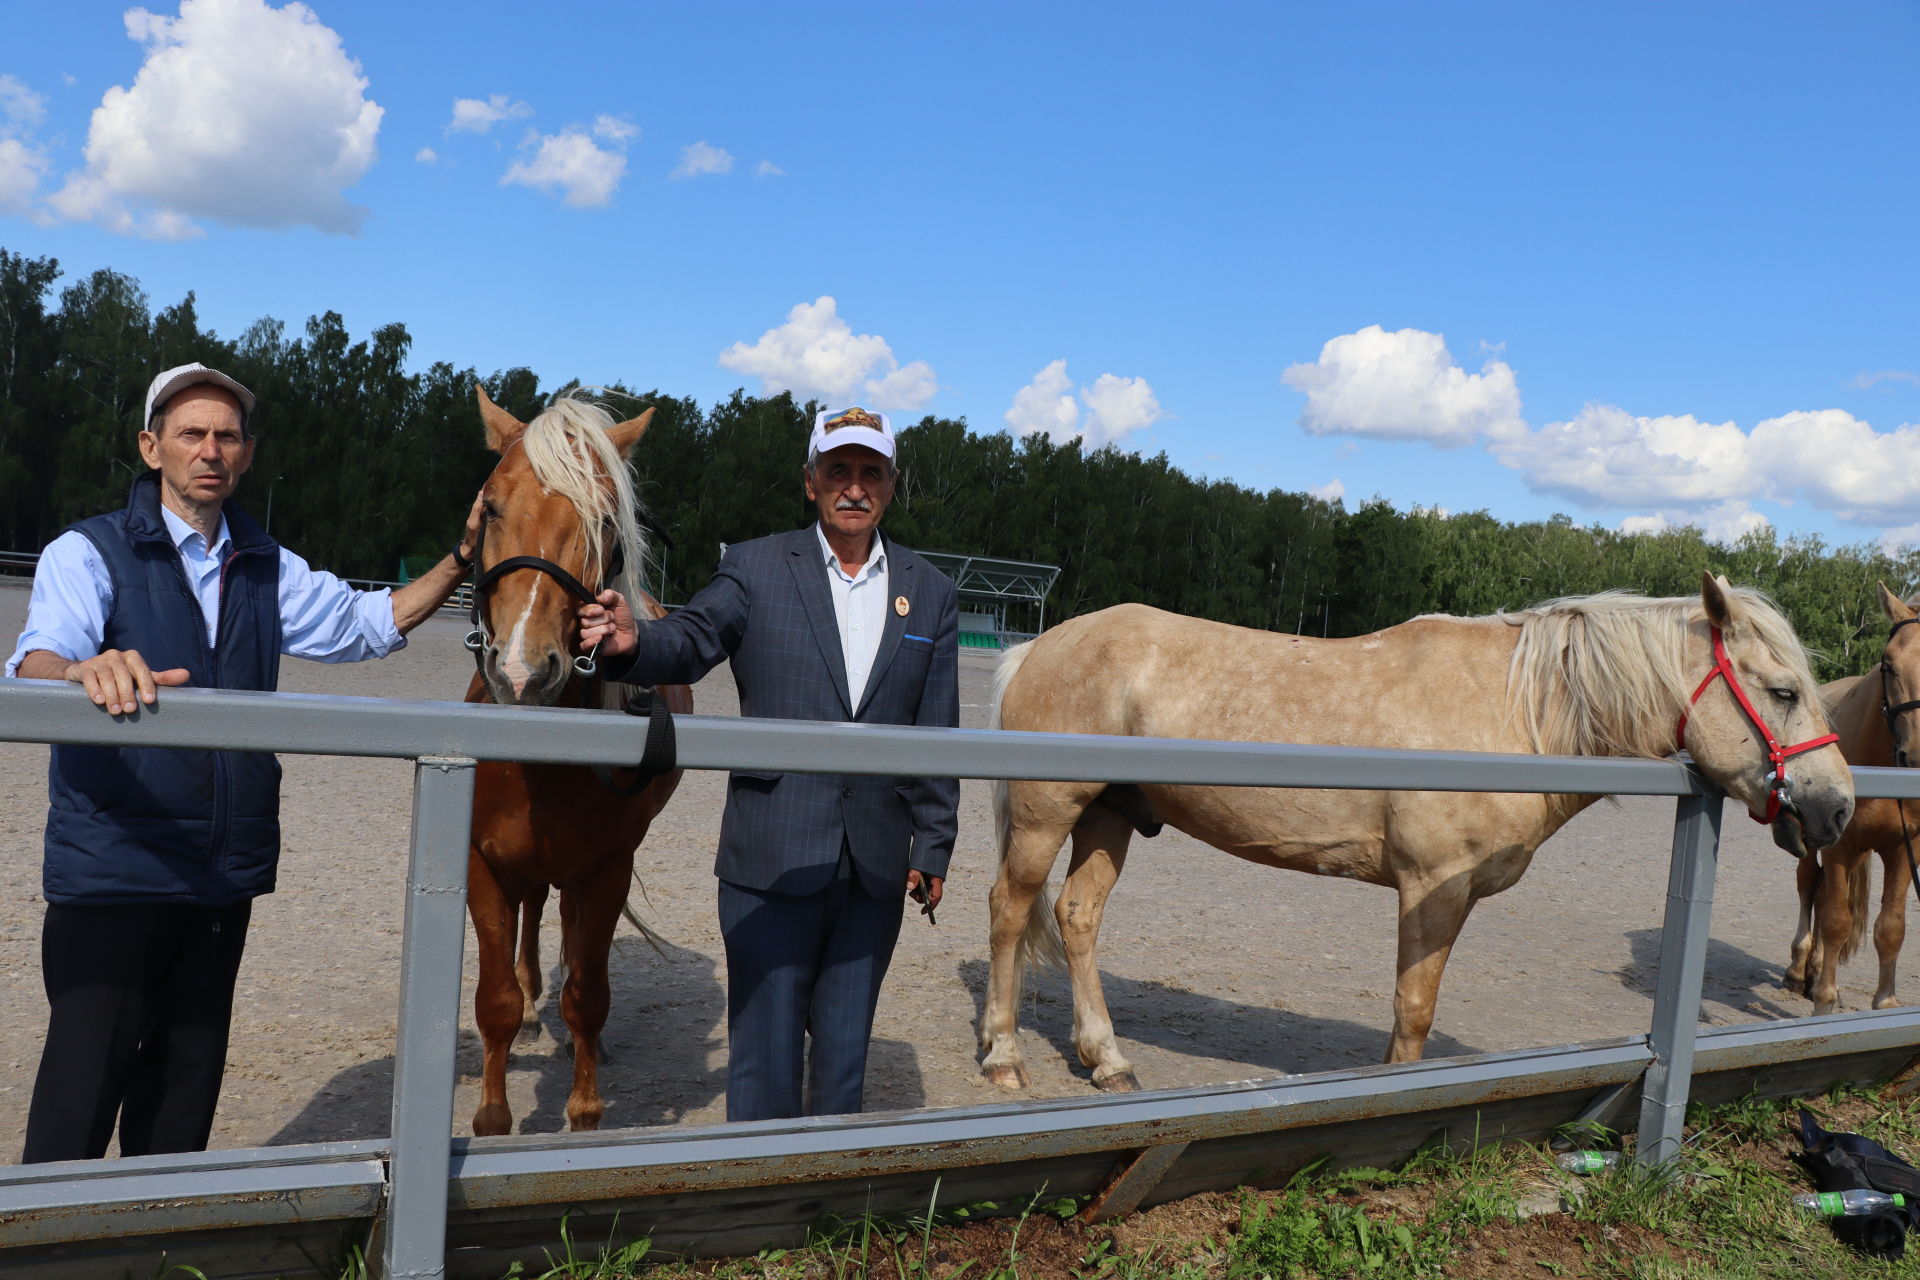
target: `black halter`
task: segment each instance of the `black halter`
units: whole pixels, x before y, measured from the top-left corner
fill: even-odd
[[[1890,736],[1898,743],[1897,721],[1900,714],[1920,708],[1920,699],[1893,704],[1890,699],[1890,664],[1884,653],[1880,667],[1882,688],[1881,711]],[[1888,646],[1901,627],[1920,622],[1920,615],[1894,622],[1889,630]]]
[[[471,559],[474,575],[471,592],[470,617],[472,627],[463,642],[474,655],[477,668],[484,670],[484,654],[490,639],[481,613],[483,591],[498,579],[517,570],[532,569],[547,575],[581,603],[592,603],[599,593],[590,590],[566,569],[544,558],[533,556],[510,557],[486,568],[481,567],[485,529],[484,523],[477,537]],[[624,567],[624,546],[616,535],[611,537],[613,551],[602,575],[602,585],[617,580]],[[574,657],[573,671],[584,680],[597,676],[597,644],[592,654]]]

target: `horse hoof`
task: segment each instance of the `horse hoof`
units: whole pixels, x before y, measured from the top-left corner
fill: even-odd
[[[519,1029],[516,1038],[519,1042],[530,1043],[538,1039],[542,1030],[542,1025],[536,1020],[531,1020],[523,1023]]]
[[[1904,1007],[1902,1001],[1896,997],[1890,996],[1883,999],[1875,999],[1873,1006],[1875,1010]]]
[[[1132,1070],[1123,1070],[1104,1076],[1095,1075],[1093,1083],[1099,1088],[1109,1093],[1130,1093],[1140,1091],[1141,1086]]]
[[[473,1118],[472,1125],[475,1136],[500,1136],[509,1133],[511,1128],[511,1112],[505,1104],[484,1105],[477,1110]]]
[[[1029,1076],[1023,1065],[996,1065],[983,1068],[983,1073],[990,1083],[1009,1090],[1024,1090],[1030,1088]]]

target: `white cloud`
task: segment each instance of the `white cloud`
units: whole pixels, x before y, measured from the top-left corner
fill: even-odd
[[[773,177],[785,176],[785,170],[769,161],[763,160],[756,165],[754,172],[755,179],[765,179]]]
[[[1772,478],[1775,495],[1784,499],[1801,498],[1850,522],[1866,524],[1906,522],[1920,516],[1920,424],[1903,425],[1890,432],[1880,432],[1843,410],[1797,411],[1758,423],[1751,436],[1751,448],[1757,466]]]
[[[669,175],[672,180],[681,180],[701,176],[726,174],[732,170],[735,160],[731,154],[723,149],[712,146],[702,139],[682,149],[680,163]]]
[[[491,94],[487,99],[459,98],[454,101],[451,118],[444,130],[449,133],[459,132],[488,133],[495,124],[512,119],[524,118],[532,114],[532,107],[524,101],[511,100],[506,93]]]
[[[1589,404],[1571,421],[1551,423],[1537,431],[1525,430],[1488,442],[1488,448],[1502,463],[1523,473],[1530,487],[1590,505],[1638,506],[1706,504],[1754,494],[1759,482],[1749,453],[1747,436],[1733,423],[1705,424],[1690,416],[1636,417],[1615,406]]]
[[[418,163],[430,165],[437,163],[440,157],[432,147],[423,146],[415,153],[414,160]]]
[[[1081,395],[1087,409],[1085,436],[1090,443],[1096,445],[1117,440],[1158,420],[1162,415],[1162,410],[1150,386],[1144,378],[1124,378],[1108,373],[1100,376],[1091,387],[1083,388]]]
[[[1003,417],[1017,436],[1026,436],[1043,432],[1060,441],[1078,433],[1080,414],[1079,404],[1073,393],[1072,381],[1066,372],[1066,360],[1060,359],[1048,364],[1024,387],[1015,393],[1011,406]]]
[[[621,144],[626,144],[639,137],[641,131],[639,126],[623,118],[603,113],[596,116],[591,129],[592,135],[603,141]]]
[[[1307,404],[1299,422],[1311,435],[1343,434],[1385,439],[1422,440],[1443,448],[1463,447],[1481,436],[1504,436],[1521,428],[1520,399],[1513,372],[1504,362],[1489,357],[1479,374],[1469,374],[1454,362],[1441,335],[1410,328],[1391,332],[1376,324],[1326,342],[1317,362],[1292,365],[1283,375],[1284,382],[1307,395]]]
[[[1343,482],[1336,476],[1323,486],[1308,490],[1309,496],[1330,504],[1341,501],[1344,497],[1345,491]]]
[[[790,390],[797,400],[819,399],[840,407],[857,401],[882,410],[923,408],[939,390],[933,369],[922,360],[900,366],[889,344],[877,335],[857,335],[837,313],[837,301],[831,296],[822,296],[812,303],[799,303],[791,309],[785,323],[764,333],[752,346],[737,341],[718,356],[719,365],[760,379],[764,396]]]
[[[1080,387],[1077,399],[1064,360],[1054,360],[1037,373],[1030,383],[1016,392],[1004,419],[1017,435],[1023,436],[1044,432],[1059,442],[1078,435],[1091,447],[1111,443],[1160,419],[1164,414],[1150,386],[1144,378],[1123,378],[1110,373],[1101,375],[1092,385]]]
[[[621,142],[602,147],[586,130],[576,125],[552,135],[532,135],[523,146],[523,157],[512,164],[499,181],[504,185],[523,185],[561,196],[565,204],[577,208],[602,207],[609,203],[626,171],[627,159]]]
[[[33,128],[44,118],[45,98],[11,75],[0,75],[0,214],[26,214],[32,211],[33,198],[50,163],[47,153],[33,137]]]
[[[1731,547],[1747,534],[1767,526],[1771,522],[1740,500],[1730,500],[1699,510],[1673,509],[1626,517],[1619,524],[1620,531],[1627,534],[1648,534],[1689,527],[1698,529],[1706,541]]]
[[[44,117],[46,99],[17,78],[9,74],[0,74],[0,117],[4,117],[7,125],[17,128],[28,128],[38,125]]]
[[[1855,389],[1867,389],[1883,382],[1902,382],[1920,386],[1920,373],[1903,370],[1883,370],[1876,372],[1858,374],[1845,385]]]
[[[0,214],[26,214],[32,209],[33,197],[49,163],[44,151],[16,138],[0,136]]]
[[[259,0],[182,0],[178,18],[132,8],[123,15],[127,34],[148,52],[131,88],[112,87],[92,114],[84,170],[70,174],[48,204],[61,217],[97,222],[117,232],[172,239],[201,234],[193,218],[272,230],[305,224],[330,233],[356,233],[368,212],[343,198],[373,163],[382,108],[364,96],[369,84],[334,32],[300,2],[276,9]]]

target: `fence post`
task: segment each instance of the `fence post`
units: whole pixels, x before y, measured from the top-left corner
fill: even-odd
[[[1649,1042],[1652,1061],[1646,1073],[1637,1143],[1637,1161],[1644,1165],[1660,1164],[1678,1154],[1682,1140],[1699,1016],[1724,797],[1715,792],[1701,796],[1682,796],[1677,800],[1666,912],[1661,941],[1657,990]]]
[[[384,1275],[390,1280],[417,1280],[444,1275],[446,1223],[460,986],[465,927],[465,887],[476,761],[465,757],[421,757],[416,763],[411,851],[403,937],[399,1018],[392,1105],[389,1192],[385,1217]]]

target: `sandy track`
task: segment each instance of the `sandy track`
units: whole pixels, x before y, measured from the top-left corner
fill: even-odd
[[[1393,974],[1393,894],[1377,887],[1252,867],[1172,832],[1135,845],[1103,927],[1102,970],[1121,1042],[1148,1088],[1192,1085],[1373,1062],[1384,1052]],[[411,770],[406,762],[287,755],[280,890],[259,902],[240,980],[230,1063],[213,1145],[231,1147],[369,1137],[387,1133]],[[1650,1016],[1674,802],[1638,799],[1593,806],[1546,846],[1516,888],[1479,905],[1456,950],[1442,989],[1431,1056],[1643,1034]],[[664,959],[625,929],[615,948],[605,1090],[609,1128],[723,1119],[724,962],[715,919],[711,859],[725,787],[721,775],[690,773],[637,858],[651,900],[644,913],[673,943]],[[979,1078],[972,1031],[985,981],[986,902],[994,861],[986,783],[964,783],[959,843],[937,929],[910,915],[880,1007],[868,1091],[870,1108],[968,1105],[1007,1098]],[[17,1159],[44,1020],[38,965],[40,840],[46,749],[0,744],[0,1144],[0,1161]],[[1703,1019],[1713,1024],[1800,1015],[1810,1007],[1777,986],[1795,914],[1791,861],[1736,806],[1727,811]],[[282,670],[285,691],[407,698],[458,698],[472,670],[457,620],[444,616],[421,627],[406,650],[383,662],[334,667],[289,660]],[[1093,1092],[1068,1043],[1070,1008],[1062,974],[1034,981],[1022,1017],[1034,1098]],[[550,985],[541,1010],[547,1033],[515,1054],[509,1082],[519,1130],[560,1129],[571,1066],[553,1035],[564,1034]],[[477,1097],[478,1041],[472,1030],[470,942],[455,1130],[464,1133]],[[962,723],[982,727],[992,657],[962,654]],[[738,714],[734,689],[724,667],[694,691],[700,714]],[[27,592],[0,584],[0,631],[10,647],[24,619]],[[1871,967],[1858,961],[1843,972],[1842,1003],[1861,1009],[1871,1000]],[[552,976],[559,934],[550,910],[544,952]]]

